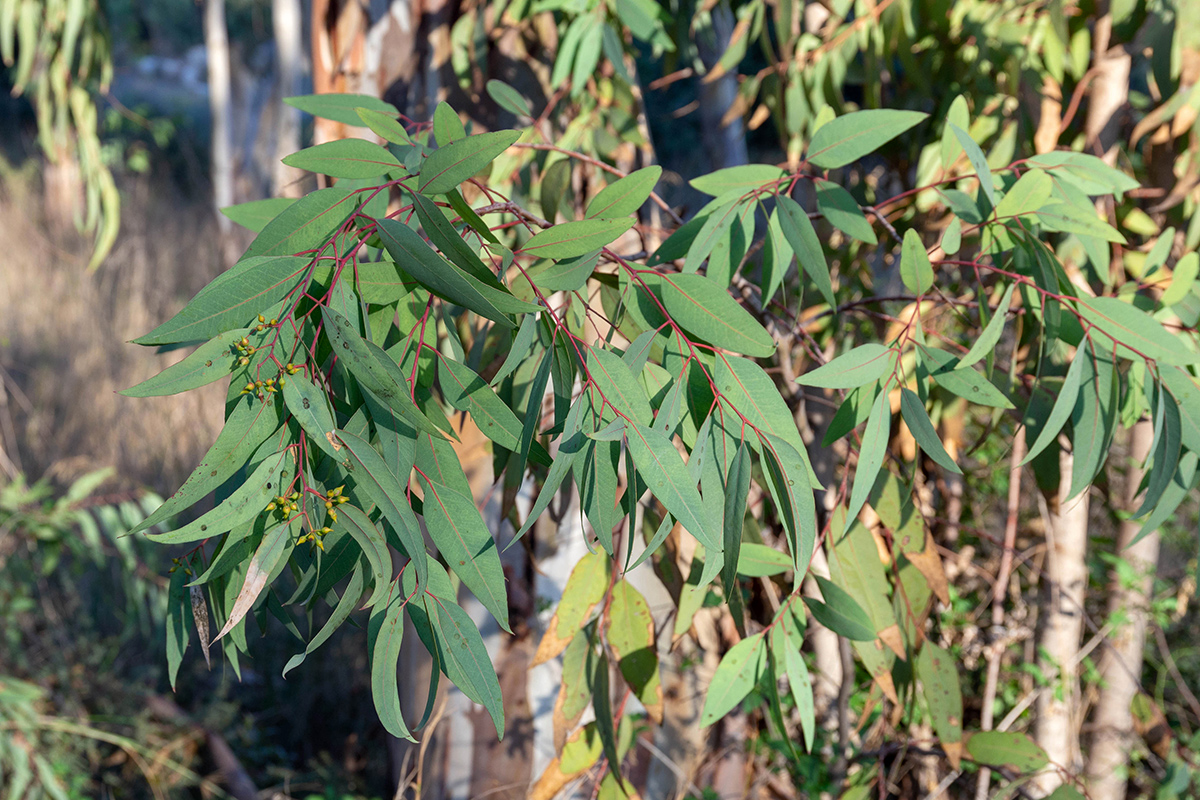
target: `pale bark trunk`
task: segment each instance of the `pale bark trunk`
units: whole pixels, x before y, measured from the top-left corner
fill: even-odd
[[[1046,567],[1038,645],[1039,652],[1043,654],[1039,667],[1051,683],[1038,694],[1035,739],[1048,755],[1052,768],[1038,777],[1034,784],[1041,793],[1048,794],[1063,782],[1059,769],[1077,773],[1080,761],[1078,685],[1076,663],[1083,623],[1085,593],[1088,576],[1086,561],[1088,534],[1088,490],[1069,500],[1065,496],[1071,483],[1073,455],[1063,450],[1060,461],[1061,477],[1058,503],[1048,514]]]
[[[300,182],[304,175],[304,171],[282,164],[282,158],[300,149],[300,112],[283,103],[282,99],[297,94],[301,75],[303,58],[301,5],[300,0],[272,0],[272,22],[274,30],[280,101],[276,119],[275,157],[272,175],[272,192],[274,196],[289,197],[300,197],[303,193],[303,187]]]
[[[1117,555],[1127,561],[1138,578],[1132,585],[1124,585],[1115,572],[1110,576],[1108,619],[1124,619],[1124,624],[1114,632],[1100,658],[1101,688],[1095,711],[1092,739],[1088,765],[1089,795],[1093,800],[1121,800],[1125,799],[1129,756],[1135,738],[1131,708],[1132,700],[1138,691],[1147,624],[1148,611],[1159,552],[1159,536],[1156,530],[1130,546],[1142,527],[1137,520],[1125,520],[1120,527],[1117,544]],[[1153,440],[1153,424],[1148,420],[1141,420],[1133,427],[1130,439],[1130,463],[1123,500],[1125,508],[1135,511],[1137,492],[1144,473],[1139,466],[1149,453]]]
[[[209,103],[211,116],[211,178],[213,186],[213,198],[221,241],[221,253],[227,267],[237,260],[236,245],[232,238],[232,224],[218,209],[234,204],[234,180],[231,79],[229,44],[226,25],[224,0],[207,0],[204,5],[203,28],[207,58]]]

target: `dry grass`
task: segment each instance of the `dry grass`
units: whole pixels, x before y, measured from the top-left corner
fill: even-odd
[[[203,199],[184,197],[170,182],[138,177],[123,187],[122,231],[111,257],[92,275],[85,271],[87,245],[71,232],[49,235],[41,223],[39,179],[10,174],[0,182],[0,298],[4,298],[0,322],[0,446],[0,452],[31,477],[47,475],[62,483],[97,467],[115,466],[124,486],[144,485],[161,492],[174,490],[212,442],[222,421],[223,386],[219,384],[180,396],[148,399],[125,398],[115,392],[146,378],[181,358],[184,352],[161,354],[126,343],[168,317],[219,271],[215,222]]]

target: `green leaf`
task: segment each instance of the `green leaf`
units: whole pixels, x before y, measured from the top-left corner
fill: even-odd
[[[587,354],[587,362],[588,374],[607,402],[620,412],[642,425],[649,425],[653,418],[653,412],[645,393],[627,366],[620,357],[603,347],[588,347]]]
[[[302,258],[249,257],[240,261],[206,286],[176,315],[149,333],[133,340],[134,344],[147,345],[175,344],[209,339],[247,324],[259,313],[268,309],[298,285],[308,262]]]
[[[402,124],[395,115],[360,107],[356,109],[356,113],[361,120],[372,132],[389,142],[402,145],[413,145],[413,141]]]
[[[255,233],[261,232],[269,223],[290,206],[296,202],[296,198],[267,198],[229,206],[219,209],[221,213],[233,222],[246,228]]]
[[[953,217],[943,233],[941,246],[946,255],[951,256],[955,255],[961,248],[962,234],[962,221],[958,216]]]
[[[814,575],[824,597],[824,602],[811,598],[804,598],[809,610],[815,619],[828,629],[852,641],[874,641],[877,637],[875,628],[866,612],[852,596],[832,582],[818,575]]]
[[[790,197],[780,194],[777,199],[777,205],[782,232],[795,253],[798,262],[814,283],[829,306],[836,309],[837,305],[833,292],[830,274],[822,245],[806,212]]]
[[[503,363],[490,382],[493,387],[500,385],[504,379],[514,371],[529,355],[529,350],[538,334],[538,318],[531,314],[525,316]]]
[[[946,451],[929,417],[924,404],[912,390],[901,387],[901,409],[902,417],[920,448],[935,462],[944,468],[961,475],[961,470],[950,455]]]
[[[1017,284],[1012,282],[1007,288],[994,314],[982,332],[966,354],[959,361],[958,367],[963,368],[973,365],[993,352],[1003,332],[1008,310]]]
[[[447,401],[456,409],[468,411],[479,428],[487,437],[506,449],[515,451],[520,448],[522,425],[512,410],[496,395],[488,384],[470,368],[450,358],[441,357],[439,370],[440,384]]]
[[[1021,466],[1027,464],[1035,458],[1057,438],[1059,432],[1070,417],[1075,407],[1083,375],[1084,359],[1088,358],[1086,351],[1081,347],[1077,352],[1066,374],[1062,387],[1057,393],[1055,403],[1037,438],[1022,461]]]
[[[454,264],[486,285],[498,291],[507,293],[508,289],[500,282],[492,271],[466,242],[434,201],[420,194],[413,195],[416,213],[427,236]]]
[[[853,196],[840,185],[820,179],[814,179],[818,209],[832,226],[851,237],[872,245],[877,244],[878,240],[871,225],[859,207]]]
[[[896,360],[896,352],[880,343],[866,343],[840,355],[831,361],[798,377],[795,381],[802,385],[820,388],[841,389],[850,389],[869,384],[883,377],[894,369]]]
[[[1053,185],[1051,177],[1045,171],[1035,168],[1025,172],[1005,194],[995,209],[995,217],[1000,219],[1033,213],[1041,209],[1050,198]]]
[[[737,573],[745,577],[770,577],[782,574],[794,568],[793,560],[786,554],[766,545],[750,542],[740,544],[740,554],[737,565]]]
[[[363,511],[351,505],[343,505],[339,510],[339,520],[335,524],[348,532],[366,558],[371,570],[374,591],[364,605],[373,607],[383,600],[391,585],[392,561],[385,536]]]
[[[617,218],[636,213],[650,196],[662,173],[662,168],[656,164],[633,172],[602,189],[588,204],[585,215],[588,218]]]
[[[1177,262],[1173,270],[1171,283],[1161,297],[1161,302],[1164,307],[1172,306],[1184,300],[1191,292],[1200,271],[1200,253],[1193,251],[1183,255]]]
[[[983,191],[988,200],[990,206],[994,208],[996,204],[995,188],[991,170],[987,163],[986,157],[974,139],[961,127],[951,123],[950,127],[975,170]]]
[[[433,133],[439,147],[445,146],[464,138],[466,134],[465,128],[459,116],[447,102],[443,101],[437,104],[433,117]]]
[[[654,621],[645,598],[626,580],[622,579],[613,586],[608,616],[609,622],[606,638],[626,682],[653,719],[661,722],[663,710],[663,699],[656,645]]]
[[[611,771],[620,775],[620,760],[617,749],[616,734],[613,718],[608,659],[603,651],[598,658],[594,673],[594,685],[592,703],[595,719],[596,730],[602,743],[603,750]]]
[[[293,543],[293,524],[285,522],[268,529],[247,566],[243,583],[229,612],[226,622],[213,641],[217,641],[232,631],[245,617],[252,608],[278,566],[284,560],[285,552]]]
[[[1181,418],[1179,409],[1169,392],[1160,386],[1158,393],[1158,400],[1156,414],[1156,433],[1153,451],[1153,465],[1143,502],[1133,516],[1140,517],[1155,507],[1170,484],[1178,469],[1181,453]]]
[[[498,678],[478,629],[466,611],[451,600],[427,594],[425,606],[439,633],[436,640],[440,659],[447,668],[447,673],[468,698],[481,705],[489,712],[499,738],[503,739],[504,731],[503,703]]]
[[[444,485],[422,480],[425,491],[423,513],[430,536],[451,569],[489,611],[505,631],[509,631],[508,608],[504,574],[495,542],[473,500]]]
[[[902,249],[900,271],[901,278],[907,288],[918,296],[922,296],[931,290],[934,284],[934,275],[931,263],[921,238],[914,229],[910,229],[905,232]]]
[[[786,172],[778,167],[765,164],[748,164],[721,169],[693,179],[688,183],[696,190],[714,197],[719,197],[736,192],[747,193],[778,181],[786,176]]]
[[[1076,305],[1084,320],[1092,325],[1115,343],[1117,356],[1131,359],[1150,358],[1165,364],[1176,365],[1200,363],[1200,354],[1189,350],[1178,337],[1172,335],[1158,321],[1134,306],[1114,297],[1077,298]],[[1111,349],[1102,341],[1096,344],[1101,349]]]
[[[573,291],[582,289],[595,270],[602,250],[597,249],[578,257],[558,260],[546,269],[531,276],[535,284],[545,292],[564,291]]]
[[[750,455],[743,440],[739,445],[730,465],[724,489],[723,539],[725,555],[723,570],[723,582],[727,598],[738,591],[737,576],[740,570],[739,559],[742,543],[742,533],[751,475]]]
[[[629,420],[627,441],[630,454],[653,494],[680,523],[706,548],[709,562],[718,562],[721,551],[721,536],[715,532],[713,522],[704,515],[702,501],[695,481],[690,477],[679,453],[664,434]]]
[[[562,665],[562,683],[555,706],[556,716],[559,712],[566,723],[564,728],[568,730],[576,724],[584,711],[592,702],[597,658],[592,635],[586,630],[581,630],[579,635],[573,637],[563,654]],[[592,746],[588,748],[592,763],[599,757],[601,747],[598,737],[590,736]],[[568,771],[570,741],[562,753],[564,771]],[[588,758],[589,754],[579,753],[584,759]],[[557,728],[559,723],[556,717],[555,722]]]
[[[342,430],[337,436],[347,450],[350,475],[355,479],[359,489],[376,504],[399,538],[416,571],[418,589],[427,588],[429,577],[427,555],[423,537],[415,516],[409,504],[405,490],[409,476],[397,476],[392,473],[383,458],[367,441]]]
[[[334,233],[349,218],[365,195],[338,186],[313,192],[295,201],[265,226],[246,251],[242,262],[254,256],[292,256],[325,247]]]
[[[971,367],[958,368],[959,360],[940,350],[920,346],[919,352],[931,375],[936,382],[948,391],[979,405],[1001,408],[1014,408],[1010,400],[993,384]]]
[[[474,135],[438,148],[426,158],[422,166],[418,188],[424,194],[438,194],[451,191],[463,182],[477,174],[520,138],[521,132],[506,130]]]
[[[1159,371],[1163,384],[1172,395],[1180,411],[1182,444],[1189,450],[1200,454],[1200,387],[1195,378],[1182,368],[1173,367]]]
[[[767,650],[762,633],[758,633],[743,639],[732,647],[723,657],[708,687],[700,721],[701,726],[707,727],[734,710],[756,685],[766,666]]]
[[[419,431],[441,438],[441,431],[417,407],[412,397],[408,380],[399,367],[382,349],[360,337],[350,321],[328,307],[322,306],[323,328],[334,352],[358,382]]]
[[[883,464],[890,435],[891,411],[887,392],[881,392],[873,408],[864,431],[846,518],[854,521],[867,499]]]
[[[166,652],[169,686],[175,691],[178,671],[189,643],[190,629],[187,621],[190,614],[189,592],[186,587],[187,574],[183,565],[177,565],[171,575],[168,588],[166,621]]]
[[[662,303],[677,324],[698,338],[721,348],[758,357],[769,357],[775,352],[776,344],[769,333],[717,283],[704,276],[693,274],[682,274],[664,278],[662,289]]]
[[[810,677],[802,654],[798,647],[788,646],[785,651],[785,669],[798,714],[807,750],[811,753],[814,745],[815,723],[815,710],[813,690]]]
[[[553,223],[557,219],[559,206],[570,184],[572,173],[572,162],[567,157],[549,165],[543,173],[539,196],[543,214],[547,220]]]
[[[953,125],[965,130],[970,126],[968,103],[963,95],[957,95],[951,103],[943,130],[940,146],[941,161],[944,171],[949,169],[962,151],[961,146],[953,132]]]
[[[789,443],[803,456],[805,452],[805,446],[801,438],[793,415],[771,377],[754,361],[733,356],[722,356],[717,358],[714,377],[718,390],[726,401],[746,417],[750,424],[762,431],[777,437]],[[822,488],[810,468],[809,481],[814,488]],[[748,443],[757,450],[757,438],[751,438]]]
[[[854,112],[834,119],[819,128],[813,136],[808,149],[807,161],[822,169],[832,169],[846,165],[870,153],[926,119],[928,114],[912,111],[885,109]]]
[[[566,476],[570,473],[575,459],[588,441],[581,431],[584,412],[589,404],[581,401],[573,403],[564,422],[564,431],[559,444],[559,449],[535,502],[513,541],[519,540],[529,529],[550,504]]]
[[[496,79],[487,80],[485,88],[490,97],[503,109],[515,115],[533,118],[534,114],[527,99],[514,88],[508,84]]]
[[[283,668],[281,677],[285,677],[291,671],[303,663],[307,656],[320,647],[347,620],[358,604],[365,586],[364,572],[361,562],[356,555],[354,569],[342,595],[323,626],[309,641],[303,651],[290,658]],[[376,584],[376,596],[381,585],[386,592],[391,586],[384,575],[381,583]]]
[[[236,359],[239,354],[235,349],[236,344],[244,337],[252,336],[256,333],[250,328],[239,328],[221,334],[202,345],[186,358],[155,376],[128,389],[122,390],[120,394],[130,397],[146,397],[171,395],[203,386],[229,375],[236,364]],[[264,336],[255,336],[254,344],[261,346]]]
[[[631,218],[619,219],[592,219],[562,223],[542,231],[532,237],[522,248],[520,252],[527,254],[550,259],[563,259],[581,256],[610,243],[623,233],[632,227],[635,221]]]
[[[345,94],[314,94],[285,98],[284,103],[314,116],[332,120],[350,126],[361,126],[362,122],[357,112],[360,108],[397,116],[398,112],[394,106],[372,95],[343,93]]]
[[[943,745],[962,742],[963,702],[959,678],[959,665],[949,653],[926,640],[917,656],[917,670],[936,733]]]
[[[1088,487],[1098,473],[1107,457],[1118,408],[1119,383],[1115,375],[1115,366],[1104,351],[1097,352],[1087,343],[1080,390],[1072,416],[1074,458],[1071,485],[1066,499],[1073,498]]]
[[[413,230],[397,220],[383,219],[378,221],[378,231],[385,248],[404,270],[432,293],[510,328],[516,327],[508,314],[539,311],[541,307],[520,300],[505,291],[495,289],[452,265],[436,252]]]
[[[577,459],[576,478],[579,488],[581,506],[606,552],[613,554],[612,530],[621,516],[617,494],[619,483],[618,469],[620,452],[620,441],[614,440],[589,442]]]
[[[794,585],[798,587],[805,574],[811,560],[817,537],[816,505],[810,480],[811,466],[796,448],[783,439],[766,433],[762,459],[770,478],[767,486],[780,513],[793,555]]]
[[[1041,769],[1049,763],[1046,753],[1031,739],[1025,734],[1014,732],[989,731],[972,733],[967,739],[966,748],[968,755],[977,762],[1006,769],[1018,774],[1029,774]]]
[[[1119,231],[1097,216],[1094,209],[1081,209],[1066,203],[1052,203],[1042,207],[1036,214],[1037,221],[1048,230],[1096,237],[1103,240],[1119,244],[1127,244],[1126,239]]]
[[[284,493],[291,482],[295,467],[294,453],[285,450],[263,460],[242,486],[232,492],[226,499],[211,510],[188,524],[177,529],[159,534],[151,533],[149,537],[160,543],[177,544],[203,540],[227,532],[237,526],[253,519],[261,513],[273,497]]]
[[[541,640],[532,663],[536,665],[552,659],[562,652],[582,628],[597,606],[604,598],[611,582],[611,561],[604,553],[597,551],[583,556],[571,571],[563,590],[562,596]]]
[[[281,420],[280,403],[273,398],[264,403],[249,395],[234,405],[222,430],[199,464],[174,494],[131,530],[132,534],[141,532],[185,510],[225,482],[244,466],[258,448],[279,428]]]
[[[392,582],[386,603],[377,605],[373,608],[368,625],[368,650],[371,663],[371,694],[377,714],[388,733],[399,738],[416,742],[404,720],[400,705],[398,681],[398,663],[404,629],[404,612],[407,601],[400,586]]]
[[[334,444],[334,432],[336,427],[327,396],[302,374],[297,374],[286,379],[282,393],[288,410],[318,447],[337,461],[341,459]]]
[[[394,170],[404,171],[404,167],[388,150],[377,144],[360,139],[348,138],[322,143],[282,158],[283,163],[293,167],[338,178],[358,179],[373,178]]]

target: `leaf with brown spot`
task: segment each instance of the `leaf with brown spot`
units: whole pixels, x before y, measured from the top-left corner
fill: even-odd
[[[576,565],[568,579],[563,595],[540,643],[531,666],[535,666],[555,657],[565,649],[597,604],[602,600],[610,582],[610,565],[608,557],[601,551],[583,557]]]
[[[627,580],[621,580],[613,588],[612,599],[609,609],[609,623],[607,639],[625,679],[656,724],[662,724],[663,698],[655,640],[654,621],[646,600]]]

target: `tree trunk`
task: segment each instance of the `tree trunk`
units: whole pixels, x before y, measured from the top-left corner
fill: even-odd
[[[234,172],[231,77],[229,45],[226,25],[224,0],[206,0],[204,7],[203,28],[207,58],[208,87],[211,118],[211,175],[214,205],[221,239],[221,252],[226,268],[237,261],[236,243],[232,236],[232,222],[218,211],[234,203]]]
[[[283,103],[283,99],[298,93],[303,64],[301,0],[272,0],[272,20],[276,46],[279,98],[276,121],[275,156],[272,173],[272,196],[298,197],[303,194],[303,186],[300,182],[305,175],[304,171],[282,164],[282,158],[300,149],[300,112]]]
[[[743,121],[739,114],[726,121],[725,117],[737,98],[738,84],[736,71],[730,71],[714,80],[704,79],[700,86],[699,109],[702,119],[703,139],[710,170],[714,169],[745,164],[748,160]],[[723,0],[711,9],[711,38],[700,36],[697,41],[699,53],[707,71],[711,72],[729,45],[734,29],[734,16],[727,1]]]
[[[1126,520],[1120,525],[1116,553],[1127,561],[1138,578],[1130,585],[1123,584],[1116,572],[1110,576],[1108,618],[1124,621],[1121,627],[1114,631],[1100,659],[1101,689],[1096,706],[1088,768],[1090,797],[1094,800],[1123,800],[1126,795],[1127,770],[1134,739],[1131,703],[1138,690],[1147,623],[1147,615],[1159,553],[1159,536],[1156,530],[1130,546],[1142,526],[1135,520]],[[1149,453],[1153,440],[1153,425],[1147,418],[1138,422],[1131,431],[1130,452],[1131,465],[1127,472],[1123,506],[1132,512],[1144,471],[1139,466]]]
[[[1086,559],[1088,532],[1088,489],[1069,501],[1065,496],[1070,486],[1073,469],[1073,455],[1063,450],[1060,460],[1061,477],[1058,501],[1048,514],[1046,567],[1038,639],[1039,667],[1051,683],[1038,694],[1035,739],[1049,757],[1052,769],[1038,777],[1033,785],[1044,794],[1049,794],[1063,782],[1059,769],[1077,773],[1080,761],[1078,683],[1076,675],[1077,659],[1083,622],[1085,592],[1088,578]]]

